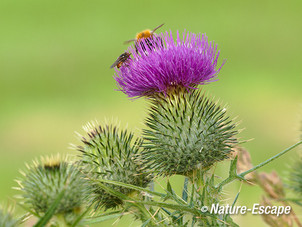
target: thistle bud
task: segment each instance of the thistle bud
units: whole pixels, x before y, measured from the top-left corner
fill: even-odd
[[[146,187],[151,179],[150,174],[144,173],[141,169],[140,163],[136,161],[136,156],[140,153],[142,141],[139,139],[133,140],[133,134],[126,131],[118,131],[117,127],[107,126],[105,127],[88,125],[86,129],[89,138],[82,137],[82,141],[84,145],[77,148],[81,153],[81,159],[86,173],[91,180],[93,197],[92,201],[95,205],[95,209],[104,207],[105,209],[114,208],[124,203],[121,199],[113,195],[101,188],[97,181],[100,179],[116,181],[142,187]],[[127,188],[111,184],[104,183],[104,185],[110,188],[129,196],[132,196],[135,191]]]
[[[54,214],[59,216],[63,216],[66,222],[72,221],[70,217],[74,214],[74,219],[81,209],[85,202],[87,195],[87,182],[77,165],[68,161],[67,158],[60,158],[58,155],[56,158],[52,157],[42,158],[40,162],[34,160],[33,164],[27,166],[27,170],[21,172],[24,177],[18,180],[17,181],[20,187],[18,189],[22,192],[21,196],[25,204],[37,214],[42,215],[50,208],[57,198],[59,194],[65,191],[63,196]]]
[[[215,163],[227,159],[238,139],[234,137],[238,132],[234,130],[235,124],[226,115],[226,111],[214,102],[196,90],[189,92],[180,88],[182,90],[173,90],[164,97],[159,97],[152,100],[152,105],[149,112],[149,116],[146,121],[146,128],[143,135],[144,139],[144,150],[142,155],[142,159],[146,169],[156,172],[160,175],[169,175],[178,174],[188,176],[192,173],[192,171],[199,168],[204,169],[211,167]]]

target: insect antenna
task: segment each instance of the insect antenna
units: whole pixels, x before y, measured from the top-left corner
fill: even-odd
[[[152,34],[158,29],[164,25],[164,23],[160,25],[155,28],[151,31],[151,35]]]

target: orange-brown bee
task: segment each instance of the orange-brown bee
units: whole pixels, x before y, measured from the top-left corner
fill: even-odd
[[[117,59],[112,65],[110,68],[114,68],[115,67],[120,68],[124,62],[126,62],[130,57],[131,53],[127,52],[124,52],[124,53],[120,55]]]
[[[133,39],[125,41],[124,44],[127,44],[134,41],[136,42],[140,40],[140,39],[144,39],[152,37],[155,31],[164,25],[165,24],[162,24],[158,26],[152,30],[152,31],[148,29],[143,31],[139,33],[137,33],[136,38],[137,39]]]
[[[142,45],[141,46],[143,50],[146,50],[146,47],[140,43],[140,40],[147,39],[146,41],[146,43],[150,50],[152,48],[152,44],[148,39],[153,39],[154,37],[155,31],[164,25],[163,23],[152,30],[150,30],[148,29],[138,33],[137,32],[136,39],[133,39],[125,41],[124,44],[127,44],[134,41],[135,42],[135,46],[137,53],[138,51],[138,45]],[[162,39],[159,37],[155,37],[160,39]]]

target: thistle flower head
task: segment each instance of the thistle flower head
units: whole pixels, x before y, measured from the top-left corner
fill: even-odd
[[[41,158],[41,161],[34,161],[33,164],[27,166],[27,170],[22,172],[23,178],[17,180],[20,187],[18,189],[22,192],[21,196],[25,204],[26,204],[35,212],[42,215],[48,210],[55,201],[60,193],[65,192],[63,197],[54,214],[62,215],[68,217],[67,221],[71,219],[70,217],[72,214],[76,215],[85,203],[86,198],[87,182],[77,165],[69,162],[67,158],[53,157],[48,157],[46,158]]]
[[[217,51],[217,47],[213,42],[209,42],[205,34],[197,34],[184,32],[182,38],[178,32],[175,40],[171,33],[166,32],[160,36],[156,36],[152,38],[145,39],[135,42],[135,49],[132,45],[128,50],[131,54],[132,58],[119,69],[121,70],[116,70],[115,78],[121,91],[131,97],[151,96],[156,93],[165,93],[171,88],[180,86],[189,89],[194,88],[198,85],[207,83],[215,80],[220,68],[216,68],[219,55],[219,51]]]
[[[233,145],[237,143],[237,139],[233,136],[238,133],[234,129],[235,125],[226,115],[226,111],[214,102],[209,99],[196,90],[190,93],[182,91],[181,95],[170,94],[166,99],[153,99],[153,104],[146,122],[147,127],[144,131],[144,145],[145,149],[142,154],[142,158],[146,169],[152,170],[160,175],[169,175],[178,174],[188,176],[195,170],[200,168],[207,169],[217,162],[228,158],[233,148]]]
[[[146,187],[151,180],[150,175],[145,173],[141,170],[140,165],[134,158],[139,154],[142,141],[138,139],[134,140],[133,138],[133,134],[126,131],[118,131],[117,127],[109,126],[104,127],[99,126],[89,125],[86,129],[88,136],[87,140],[85,137],[82,138],[83,146],[79,146],[78,149],[81,153],[81,157],[83,165],[87,174],[91,180],[93,195],[92,201],[95,205],[96,208],[104,207],[105,209],[114,208],[124,203],[122,200],[106,191],[99,185],[98,179],[117,181],[142,187]],[[134,192],[133,190],[110,184],[103,183],[108,187],[129,196]]]

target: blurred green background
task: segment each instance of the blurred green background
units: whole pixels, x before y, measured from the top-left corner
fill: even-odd
[[[0,7],[0,150],[1,154],[0,163],[0,203],[8,203],[16,192],[11,188],[17,184],[13,180],[19,176],[19,170],[25,167],[24,163],[42,155],[61,153],[77,153],[68,148],[70,143],[78,144],[74,131],[82,133],[82,126],[93,119],[100,122],[115,121],[139,134],[146,112],[147,102],[142,99],[129,101],[123,93],[115,91],[116,87],[113,77],[114,71],[108,68],[126,48],[122,41],[134,38],[136,32],[165,23],[161,31],[171,30],[175,34],[176,30],[206,33],[210,40],[215,40],[221,52],[220,61],[228,59],[219,76],[219,81],[206,86],[205,90],[228,105],[230,115],[237,116],[241,123],[239,127],[246,129],[240,134],[243,139],[255,139],[244,146],[251,152],[253,163],[257,164],[296,142],[300,136],[302,85],[301,73],[302,1],[265,1],[261,0],[245,1],[113,1],[78,1],[0,0]],[[287,166],[291,164],[297,155],[297,149],[264,168],[267,172],[276,169],[282,176],[286,175]],[[239,204],[249,205],[258,202],[261,197],[261,191],[256,187],[242,186]],[[237,222],[243,226],[263,225],[260,216],[245,215],[236,217]],[[240,184],[236,183],[227,188],[226,194],[232,196],[239,190]],[[130,218],[119,221],[115,226],[138,226]],[[302,211],[298,209],[296,213],[302,218]]]

